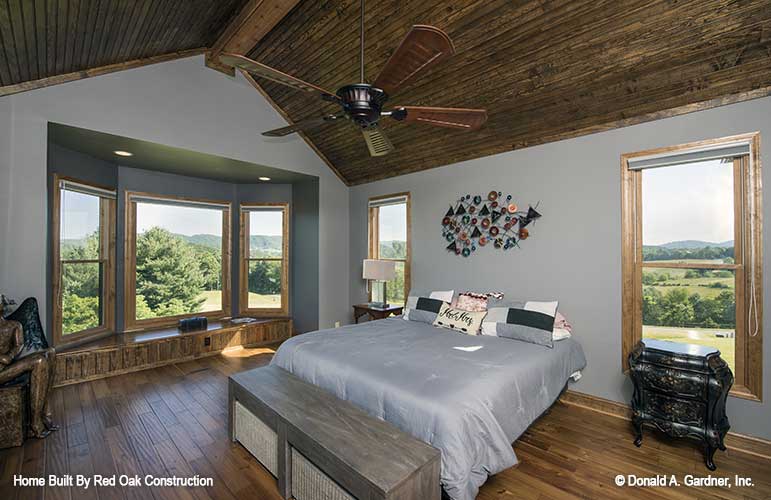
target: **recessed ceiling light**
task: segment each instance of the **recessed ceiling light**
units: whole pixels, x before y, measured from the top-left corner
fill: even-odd
[[[127,151],[119,150],[115,150],[114,153],[115,154],[119,156],[126,157],[134,156],[133,155],[133,153]]]
[[[270,177],[262,176],[261,175],[258,179],[262,181],[270,181],[271,179]]]

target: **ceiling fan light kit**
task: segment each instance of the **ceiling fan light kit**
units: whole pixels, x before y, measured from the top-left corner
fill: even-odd
[[[476,130],[484,124],[487,118],[486,110],[480,109],[398,106],[389,111],[383,111],[390,94],[395,94],[402,85],[448,57],[454,54],[454,47],[449,37],[441,30],[432,26],[414,25],[388,60],[373,84],[365,83],[364,64],[364,0],[361,0],[360,21],[360,82],[343,86],[333,93],[317,86],[238,54],[223,54],[219,57],[223,63],[239,68],[254,75],[298,90],[315,94],[324,101],[339,105],[343,109],[339,113],[303,120],[285,127],[264,132],[263,136],[280,137],[333,122],[346,121],[355,125],[360,129],[371,156],[384,156],[395,148],[379,125],[381,118],[386,117],[406,123],[421,123],[441,127],[463,130]]]

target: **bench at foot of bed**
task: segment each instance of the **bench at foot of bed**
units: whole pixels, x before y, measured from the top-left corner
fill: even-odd
[[[229,380],[230,435],[232,440],[239,442],[275,476],[282,496],[299,500],[440,500],[440,452],[383,421],[372,417],[353,405],[340,399],[276,366],[268,366],[232,375]]]

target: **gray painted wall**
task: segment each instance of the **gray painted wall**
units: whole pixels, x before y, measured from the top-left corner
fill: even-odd
[[[290,253],[292,266],[290,270],[291,284],[291,302],[293,309],[294,328],[300,333],[304,333],[317,330],[319,326],[319,260],[317,256],[319,252],[319,226],[318,222],[319,200],[318,181],[311,181],[292,184],[292,225],[294,237],[291,241]]]
[[[617,401],[630,401],[631,385],[621,372],[621,262],[620,157],[622,153],[754,131],[762,132],[762,157],[771,158],[771,97],[493,156],[351,188],[350,192],[351,236],[351,303],[365,300],[365,282],[359,279],[367,247],[367,198],[372,196],[404,191],[412,192],[412,285],[414,289],[501,290],[513,299],[559,299],[560,309],[574,325],[574,335],[582,344],[589,362],[582,379],[573,389]],[[447,253],[439,224],[450,203],[462,194],[486,193],[493,189],[511,192],[520,205],[539,203],[543,217],[531,230],[532,236],[519,249],[506,253],[486,247],[466,260]],[[734,431],[771,439],[771,339],[764,342],[764,403],[758,403],[731,397],[727,408]],[[764,265],[765,310],[771,312],[771,269]],[[764,324],[767,338],[771,338],[771,314],[766,314]],[[764,245],[768,250],[771,222],[764,227]],[[771,202],[767,197],[764,211],[767,221],[771,221]],[[764,169],[765,186],[771,185],[771,170]]]
[[[265,100],[240,76],[234,79],[206,68],[201,56],[116,73],[0,98],[0,145],[10,137],[11,147],[0,148],[0,189],[0,273],[0,290],[15,296],[36,296],[44,313],[47,305],[46,270],[47,249],[45,232],[31,225],[22,231],[8,221],[45,221],[47,212],[46,180],[47,126],[49,121],[236,159],[302,173],[319,177],[319,223],[318,238],[319,266],[318,321],[320,326],[328,327],[348,316],[349,253],[348,230],[348,189],[299,137],[274,139],[262,137],[260,132],[286,124]]]
[[[12,215],[8,209],[11,202],[10,191],[7,187],[11,185],[11,180],[13,148],[13,119],[12,102],[7,99],[0,98],[0,233],[5,243],[12,234],[11,219]],[[2,259],[0,263],[0,284],[4,285],[9,282],[9,271],[6,260]],[[14,292],[2,285],[0,292],[14,297]],[[5,254],[0,249],[0,258]]]
[[[290,300],[290,311],[299,332],[306,332],[318,329],[318,245],[312,243],[318,236],[318,182],[304,182],[298,187],[287,184],[236,184],[120,166],[50,143],[48,155],[49,174],[56,173],[99,184],[116,188],[118,192],[116,235],[123,235],[125,231],[125,191],[149,192],[154,194],[201,198],[231,203],[232,251],[231,273],[233,314],[238,314],[238,294],[239,286],[238,265],[240,257],[239,246],[239,222],[238,205],[243,202],[290,202],[293,219],[299,218],[299,227],[293,222],[290,226],[290,242],[299,247],[296,254],[290,251],[290,273],[292,281],[292,296]],[[116,243],[117,263],[116,298],[116,320],[118,331],[122,330],[125,323],[123,312],[124,254],[124,240],[119,236]],[[293,203],[294,189],[299,189],[302,197],[296,208]],[[51,285],[51,263],[49,258],[47,276],[48,290]],[[52,305],[48,303],[47,332],[51,331],[50,317]],[[53,189],[52,175],[48,175],[49,200]],[[299,265],[301,273],[293,273],[298,257],[304,261]],[[293,243],[298,239],[312,244],[300,245]],[[315,297],[315,301],[307,303],[310,296]],[[50,232],[47,245],[50,249]],[[300,301],[295,307],[295,299]]]

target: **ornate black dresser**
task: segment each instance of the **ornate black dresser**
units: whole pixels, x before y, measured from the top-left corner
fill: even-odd
[[[726,398],[734,380],[731,370],[715,348],[648,339],[643,339],[628,356],[631,377],[634,384],[634,393],[632,401],[632,421],[636,434],[635,445],[639,447],[642,442],[642,429],[645,424],[650,424],[673,437],[688,437],[705,441],[705,464],[711,470],[717,469],[712,459],[717,449],[725,450],[724,438],[730,427],[725,410]]]

